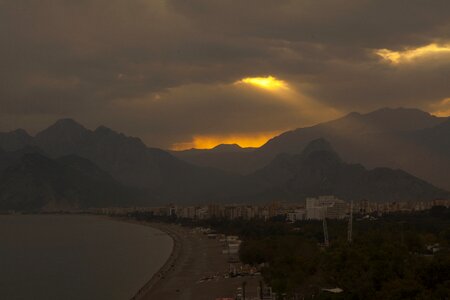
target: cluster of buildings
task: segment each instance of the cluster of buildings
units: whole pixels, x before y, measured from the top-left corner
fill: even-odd
[[[213,218],[222,218],[231,220],[238,219],[250,220],[253,219],[262,219],[266,220],[279,216],[284,216],[287,220],[292,222],[304,220],[341,219],[345,218],[349,214],[351,209],[353,209],[353,213],[365,215],[370,214],[375,214],[379,215],[397,212],[410,212],[426,210],[434,206],[441,206],[450,207],[450,200],[439,200],[424,202],[411,201],[405,202],[387,202],[381,203],[364,200],[351,203],[338,198],[334,196],[318,196],[320,197],[309,198],[303,203],[289,203],[277,201],[267,204],[258,205],[240,204],[215,204],[192,206],[188,206],[170,205],[158,207],[109,208],[100,209],[99,213],[108,214],[124,214],[138,211],[147,213],[157,216],[173,216],[179,218],[203,220]]]

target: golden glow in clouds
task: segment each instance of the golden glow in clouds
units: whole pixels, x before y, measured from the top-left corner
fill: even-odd
[[[269,132],[265,132],[246,134],[240,134],[214,135],[202,135],[194,136],[192,142],[182,143],[177,143],[172,146],[171,150],[185,150],[194,148],[199,149],[211,149],[221,144],[237,144],[242,147],[259,147],[265,144],[268,140],[281,133],[283,131],[273,131]]]
[[[432,105],[431,110],[432,108],[432,114],[439,117],[450,117],[450,98],[447,98],[443,100],[436,104]]]
[[[254,86],[260,88],[273,91],[281,90],[285,90],[289,89],[289,87],[287,83],[272,76],[269,76],[265,77],[250,77],[244,78],[237,82],[235,83],[240,84],[246,84]]]
[[[394,64],[398,64],[402,63],[409,62],[417,58],[437,54],[450,53],[450,44],[442,45],[436,44],[434,43],[429,45],[413,49],[409,49],[402,51],[392,51],[388,49],[381,49],[374,52],[383,58],[388,61]]]
[[[248,100],[249,95],[257,99],[264,94],[263,101],[273,101],[277,107],[283,107],[286,111],[286,118],[291,118],[298,111],[303,126],[315,124],[319,120],[328,120],[341,114],[333,108],[326,106],[307,97],[297,90],[296,85],[291,85],[287,82],[273,76],[267,76],[265,77],[245,77],[229,86],[224,87],[233,91],[232,95],[235,97],[243,93]],[[210,149],[222,144],[237,144],[242,147],[259,147],[265,144],[268,140],[281,133],[281,129],[280,130],[266,131],[250,133],[242,133],[236,132],[232,133],[202,134],[197,134],[193,136],[191,141],[172,144],[171,150],[202,149]],[[245,118],[238,120],[245,123]],[[279,124],[273,128],[280,128]]]

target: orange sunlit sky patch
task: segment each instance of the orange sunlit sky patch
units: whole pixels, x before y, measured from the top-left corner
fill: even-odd
[[[198,149],[209,149],[213,148],[218,145],[223,144],[237,144],[242,147],[259,147],[265,144],[268,140],[281,133],[283,131],[273,131],[267,132],[245,134],[216,135],[210,135],[194,136],[191,142],[173,144],[171,150],[183,150],[195,148]]]
[[[450,98],[448,98],[443,100],[437,104],[432,105],[432,114],[439,117],[450,117]]]

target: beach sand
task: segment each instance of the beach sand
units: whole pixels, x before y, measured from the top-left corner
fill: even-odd
[[[223,245],[216,239],[208,239],[206,236],[191,229],[176,225],[157,223],[140,223],[156,228],[169,234],[174,240],[174,247],[171,255],[168,261],[138,293],[133,299],[138,300],[170,300],[174,299],[191,300],[213,300],[217,298],[235,297],[237,288],[242,286],[243,282],[246,282],[246,299],[250,299],[256,297],[256,291],[260,280],[262,280],[260,276],[251,276],[228,278],[224,278],[224,274],[228,272],[229,266],[227,259],[227,255],[222,254]]]

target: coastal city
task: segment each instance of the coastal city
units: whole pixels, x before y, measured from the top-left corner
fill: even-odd
[[[264,204],[260,205],[256,204],[213,204],[192,206],[176,205],[172,204],[156,207],[103,208],[90,210],[91,212],[109,215],[123,215],[129,213],[136,212],[147,213],[154,216],[173,216],[177,218],[205,220],[212,218],[222,218],[231,220],[241,218],[246,220],[257,219],[261,219],[266,220],[278,216],[285,216],[287,221],[293,222],[304,220],[322,220],[323,218],[336,219],[343,219],[350,213],[350,209],[354,213],[365,215],[380,216],[384,214],[395,213],[407,213],[427,210],[435,206],[439,206],[450,207],[450,199],[444,199],[428,201],[380,202],[371,202],[367,200],[357,201],[351,202],[342,200],[332,195],[330,196],[323,196],[307,198],[304,204],[289,203],[280,201],[274,201],[268,204]]]
[[[55,0],[0,0],[0,249],[0,300],[450,300],[450,0]]]
[[[249,264],[245,257],[247,251],[245,243],[240,236],[214,225],[215,219],[227,225],[236,222],[249,222],[247,226],[254,226],[254,221],[266,223],[269,227],[280,222],[294,225],[290,230],[303,231],[304,224],[319,224],[321,241],[317,243],[319,252],[330,246],[329,232],[336,229],[327,226],[327,220],[341,222],[334,225],[347,227],[346,237],[349,244],[352,240],[353,218],[358,222],[373,222],[377,224],[387,216],[404,216],[427,213],[434,208],[450,208],[450,200],[437,200],[425,202],[372,203],[368,201],[348,202],[333,196],[308,197],[304,205],[279,202],[275,202],[265,205],[220,205],[216,204],[192,206],[183,206],[169,205],[161,207],[143,208],[109,208],[93,212],[120,218],[149,221],[150,225],[172,234],[173,239],[179,243],[176,249],[182,253],[182,247],[194,239],[201,247],[197,248],[200,252],[207,250],[209,260],[207,269],[199,269],[198,257],[190,258],[185,262],[169,261],[170,268],[163,268],[158,275],[160,279],[170,275],[180,281],[191,279],[196,288],[194,290],[214,298],[203,299],[228,300],[243,300],[312,299],[316,296],[338,295],[345,291],[341,287],[316,283],[310,290],[295,293],[289,297],[285,294],[278,294],[264,279],[263,274],[268,267],[267,263]],[[177,291],[177,284],[163,281],[160,287],[150,284],[142,288],[133,299],[147,299],[144,295],[161,295],[167,298],[171,289]],[[424,247],[422,255],[431,257],[435,254],[444,253],[448,247],[430,240]],[[335,231],[332,238],[337,239]]]

